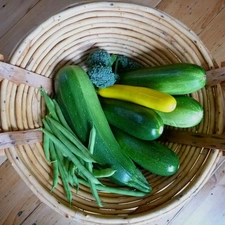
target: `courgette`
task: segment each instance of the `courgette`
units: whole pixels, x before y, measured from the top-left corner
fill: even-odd
[[[60,69],[56,75],[54,81],[55,93],[55,97],[68,123],[77,136],[81,139],[83,143],[87,143],[89,133],[92,127],[94,126],[96,130],[96,134],[93,155],[97,162],[108,168],[110,167],[117,171],[109,178],[120,185],[129,186],[144,192],[148,193],[152,190],[147,181],[139,169],[135,165],[131,159],[122,151],[112,132],[101,106],[96,92],[94,87],[85,71],[81,67],[73,65],[69,66],[65,66]]]
[[[163,122],[165,125],[169,125],[175,127],[183,128],[187,128],[195,126],[200,123],[203,118],[204,114],[204,110],[200,103],[196,100],[188,96],[184,96],[180,95],[182,96],[174,96],[177,102],[177,105],[174,111],[168,113],[164,113],[160,111],[156,111],[160,116],[162,118]]]
[[[138,138],[145,140],[154,140],[158,138],[162,134],[164,126],[162,118],[152,109],[148,108],[132,103],[124,101],[114,99],[100,98],[100,101],[108,122],[116,127],[121,129],[126,132]]]
[[[169,148],[155,141],[147,141],[139,139],[117,128],[112,127],[113,132],[118,142],[122,148],[125,153],[136,163],[145,169],[154,174],[162,176],[169,176],[175,174],[179,168],[179,163],[180,165],[179,159],[176,153]]]
[[[194,64],[184,63],[176,63],[178,64],[165,65],[138,69],[125,72],[119,74],[120,76],[120,82],[121,84],[147,87],[163,92],[173,95],[177,95],[188,94],[199,90],[205,86],[206,82],[206,71],[200,66]]]

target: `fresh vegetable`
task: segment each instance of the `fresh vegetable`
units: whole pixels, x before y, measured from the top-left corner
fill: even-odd
[[[94,151],[95,140],[96,136],[96,129],[93,127],[92,127],[89,138],[88,146],[88,150],[89,149],[91,154],[93,155]],[[89,180],[88,181],[89,185],[93,195],[96,200],[96,201],[101,208],[103,206],[99,197],[98,192],[96,186],[96,184],[95,184]],[[93,164],[88,162],[86,162],[86,166],[89,171],[89,172],[93,173]]]
[[[54,131],[56,134],[51,133],[51,131],[44,128],[42,128],[43,133],[48,136],[54,144],[64,156],[68,157],[80,170],[85,177],[87,179],[92,181],[93,183],[100,184],[100,182],[95,178],[91,172],[87,170],[83,164],[84,163],[81,163],[79,159],[80,159],[78,155],[78,158],[70,149],[68,145],[63,143],[60,138],[62,137],[66,138],[61,132],[53,127]]]
[[[87,72],[89,76],[90,79],[95,86],[99,88],[103,88],[114,85],[118,79],[118,75],[116,74],[112,71],[112,67],[110,66],[95,65],[95,66],[89,68]]]
[[[39,129],[44,133],[44,137],[49,137],[43,140],[48,142],[48,156],[52,161],[53,177],[53,182],[51,192],[57,186],[60,174],[66,196],[70,204],[72,200],[72,193],[71,189],[75,187],[77,193],[79,189],[80,183],[90,188],[92,191],[93,196],[100,207],[103,206],[99,197],[98,192],[99,190],[113,193],[139,197],[147,194],[141,191],[109,187],[102,185],[98,178],[110,177],[117,171],[110,168],[104,168],[96,162],[94,158],[90,160],[89,156],[92,156],[95,145],[96,132],[95,127],[91,128],[87,149],[79,140],[68,125],[57,102],[49,97],[43,89],[39,89],[45,100],[48,109],[48,113],[45,119],[43,119],[43,127]],[[90,150],[89,154],[86,153]],[[88,160],[85,159],[87,156]]]
[[[57,159],[57,155],[55,150],[55,146],[54,146],[53,142],[50,141],[50,145],[49,147],[51,148],[49,148],[51,152],[51,156],[53,171],[53,182],[51,191],[53,191],[57,185],[58,184],[59,170],[59,164]]]
[[[114,99],[101,98],[100,101],[108,122],[116,127],[121,129],[126,132],[138,138],[146,140],[153,140],[158,138],[162,134],[164,126],[163,122],[161,118],[154,110],[132,103]]]
[[[87,65],[88,67],[92,67],[96,65],[108,66],[112,66],[112,65],[114,62],[114,58],[112,58],[108,52],[106,50],[102,49],[98,49],[94,51],[93,51],[88,55],[87,60]]]
[[[122,195],[132,196],[139,197],[143,197],[147,194],[146,193],[134,190],[131,190],[121,189],[113,187],[100,185],[96,185],[97,190],[110,193],[114,193]],[[78,179],[80,183],[86,186],[88,186],[88,182],[82,179]]]
[[[176,106],[176,102],[175,98],[168,94],[160,92],[159,91],[144,87],[131,86],[127,85],[116,84],[114,85],[109,87],[103,88],[98,89],[97,91],[99,95],[106,98],[110,98],[127,101],[130,102],[150,108],[158,110],[164,112],[170,112],[174,110]]]
[[[87,73],[89,77],[92,82],[96,87],[103,88],[108,86],[112,86],[118,80],[118,76],[117,74],[113,72],[112,67],[113,64],[116,59],[116,56],[112,55],[111,57],[110,55],[107,51],[102,49],[98,49],[90,53],[87,59],[87,64],[88,68]]]
[[[142,68],[142,65],[134,60],[126,56],[122,55],[118,55],[113,66],[114,67],[114,71],[117,73],[123,72],[124,71],[137,69]]]
[[[125,153],[135,162],[145,169],[149,171],[154,174],[162,176],[168,176],[172,175],[178,171],[179,167],[179,159],[176,153],[167,147],[155,141],[147,141],[139,139],[117,128],[113,127],[113,132],[118,142],[122,148]]]
[[[141,64],[132,59],[128,57],[123,55],[109,54],[106,50],[102,49],[97,49],[89,54],[87,60],[87,64],[88,68],[87,72],[89,76],[90,79],[95,86],[99,88],[104,88],[108,86],[112,86],[114,84],[119,81],[119,77],[118,73],[124,71],[141,68],[142,66]]]
[[[146,193],[150,193],[151,188],[143,175],[128,156],[122,151],[111,130],[103,111],[94,87],[85,71],[80,66],[66,66],[61,68],[56,75],[54,82],[56,100],[61,108],[68,123],[77,136],[82,140],[82,142],[87,144],[91,127],[94,126],[96,130],[95,146],[93,155],[97,162],[98,162],[104,166],[110,167],[116,171],[110,178],[116,183],[134,188]]]
[[[206,83],[206,73],[204,69],[198,65],[185,63],[174,64],[161,66],[150,67],[148,68],[143,68],[135,70],[127,71],[119,74],[120,76],[120,82],[121,84],[137,86],[141,86],[151,88],[163,92],[173,95],[179,95],[192,93],[204,87]]]
[[[59,171],[63,185],[66,196],[66,197],[68,200],[71,205],[72,199],[72,192],[70,188],[69,183],[67,179],[67,172],[61,163],[59,163]],[[58,163],[60,160],[60,151],[58,151],[56,152],[57,158]]]
[[[75,173],[69,171],[72,163],[72,168],[75,172],[75,167],[84,178],[89,180],[92,185],[97,184],[101,184],[89,170],[84,166],[86,161],[90,164],[95,161],[90,155],[87,148],[80,143],[76,136],[71,133],[71,129],[67,130],[68,126],[66,123],[61,111],[57,104],[57,102],[52,100],[46,93],[42,88],[40,91],[45,100],[49,112],[45,119],[43,119],[43,123],[44,127],[40,128],[44,134],[44,142],[47,140],[48,145],[43,146],[48,146],[49,156],[52,160],[53,172],[53,182],[51,191],[55,188],[58,183],[58,177],[60,173],[65,193],[70,204],[72,200],[72,195],[69,184],[76,185],[76,189],[79,190],[79,184]],[[95,194],[94,196],[101,207],[101,205]]]
[[[192,98],[188,96],[173,96],[176,100],[177,104],[176,108],[172,112],[166,113],[158,111],[156,111],[160,116],[162,119],[164,124],[169,125],[175,127],[183,128],[187,128],[192,127],[200,123],[203,118],[204,112],[203,108],[199,102]]]

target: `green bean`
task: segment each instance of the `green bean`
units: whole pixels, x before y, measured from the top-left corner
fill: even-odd
[[[50,149],[49,151],[50,144],[50,140],[48,136],[47,135],[43,135],[43,148],[46,160],[49,162],[50,162]]]
[[[58,118],[56,114],[54,104],[52,99],[47,95],[46,91],[42,88],[39,89],[39,90],[41,94],[44,99],[48,110],[50,115],[55,119],[58,120]]]
[[[96,130],[94,126],[93,126],[90,132],[89,140],[88,144],[88,148],[91,154],[93,155],[94,151],[94,148],[96,136]]]
[[[74,133],[68,124],[58,104],[56,100],[54,98],[53,101],[55,107],[56,113],[58,117],[58,119],[60,122],[69,132]]]
[[[58,183],[58,178],[59,174],[58,171],[59,173],[58,169],[59,171],[58,165],[58,161],[56,155],[55,147],[52,141],[50,141],[50,149],[49,147],[51,154],[52,163],[53,169],[53,182],[51,190],[52,191],[54,190]]]
[[[50,146],[50,140],[48,136],[46,135],[44,135],[43,140],[43,147],[45,156],[47,161],[49,162],[51,161],[50,158],[50,148],[49,150]],[[44,125],[46,128],[46,129],[50,130],[50,128],[48,124],[43,120],[42,120]]]
[[[71,185],[72,187],[74,184],[73,177],[71,176],[70,172],[70,168],[69,168],[70,166],[70,162],[73,164],[67,157],[64,157],[62,161],[62,165],[64,166],[64,169],[66,173],[68,181]]]
[[[93,162],[94,160],[91,154],[85,154],[84,152],[80,151],[80,149],[76,146],[69,140],[64,132],[56,127],[54,124],[49,121],[50,122],[52,126],[54,128],[52,129],[57,138],[63,142],[70,150],[71,152],[84,161],[89,162]]]
[[[64,166],[66,171],[69,171],[69,163],[70,163],[68,158],[66,157],[65,156],[63,160],[63,164]]]
[[[64,153],[60,151],[57,147],[56,145],[55,149],[57,150],[57,156],[60,162],[62,163],[65,157],[63,154]]]
[[[75,134],[70,133],[67,129],[55,120],[50,117],[47,116],[46,118],[51,124],[55,129],[53,130],[60,131],[60,133],[58,132],[59,137],[58,138],[62,140],[70,148],[72,152],[81,158],[85,161],[90,162],[95,162],[94,158],[90,153],[88,150],[80,141],[75,135]]]
[[[111,176],[117,171],[111,168],[105,168],[103,169],[98,170],[100,169],[93,169],[93,173],[96,178],[106,178]]]
[[[103,207],[103,205],[102,204],[99,196],[98,193],[96,186],[96,184],[94,184],[89,181],[89,182],[86,183],[90,185],[89,186],[92,192],[92,194],[96,201],[99,207]]]
[[[45,119],[42,119],[42,122],[46,130],[47,129],[49,131],[51,131],[50,125],[48,123]],[[46,136],[47,136],[47,135],[46,134]]]
[[[71,184],[76,186],[76,192],[78,192],[79,188],[79,184],[77,176],[76,177],[75,172],[76,166],[72,163],[74,162],[70,162],[69,169],[69,173],[72,179],[73,183],[74,184]]]
[[[67,180],[70,185],[73,186],[74,184],[73,177],[71,176],[70,175],[68,171],[67,172],[65,166],[64,168],[66,175]]]
[[[45,134],[49,136],[49,137],[60,151],[64,152],[65,156],[66,154],[70,159],[79,169],[84,174],[86,178],[96,184],[101,184],[100,181],[93,176],[93,174],[88,171],[80,162],[76,157],[64,143],[54,135],[46,129],[44,128],[40,128],[41,131]]]
[[[70,162],[73,164],[69,159],[68,161],[68,158],[63,156],[61,153],[61,151],[57,151],[57,152],[59,163],[61,163],[64,169],[67,181],[73,186],[74,182],[72,176],[70,176],[69,170],[69,166]]]
[[[90,132],[89,142],[88,144],[88,148],[91,154],[93,154],[94,150],[94,147],[96,135],[96,130],[93,126]],[[100,208],[101,207],[103,206],[99,197],[98,192],[96,188],[95,184],[91,183],[93,182],[88,181],[90,189],[91,189],[93,196],[94,197],[96,201]],[[88,162],[86,164],[88,170],[92,173],[93,171],[93,164]]]
[[[96,185],[97,190],[106,192],[115,194],[128,195],[126,196],[141,197],[146,196],[147,193],[133,190],[119,189],[119,188],[104,186],[105,185],[100,185],[96,184],[95,187]],[[79,178],[78,179],[79,183],[80,183],[86,186],[89,186],[89,183],[83,179]]]
[[[60,162],[59,165],[59,173],[60,173],[63,185],[67,200],[68,200],[70,205],[71,205],[72,199],[72,194],[67,178],[66,173],[64,169],[64,168]],[[56,155],[58,155],[58,152],[56,152]],[[59,156],[57,159],[59,160]]]
[[[67,123],[59,106],[55,99],[51,99],[47,94],[45,90],[42,88],[40,88],[40,92],[42,96],[43,96],[50,115],[56,120],[61,122],[63,126],[64,126],[69,130],[72,132],[72,130]]]

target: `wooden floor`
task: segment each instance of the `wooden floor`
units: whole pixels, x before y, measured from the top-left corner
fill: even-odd
[[[198,35],[214,57],[219,66],[225,61],[225,28],[224,24],[225,18],[225,0],[219,0],[141,0],[125,1],[123,2],[133,2],[148,6],[154,7],[167,13],[178,19],[191,29]],[[59,225],[66,224],[78,224],[63,217],[55,212],[39,200],[29,189],[15,171],[5,156],[0,156],[0,225],[9,225],[13,224],[18,225],[50,225],[55,224]],[[0,0],[0,54],[4,54],[6,62],[11,52],[16,45],[18,41],[47,18],[70,5],[83,1],[67,0]],[[210,179],[196,196],[184,207],[178,210],[172,212],[165,217],[151,223],[154,225],[196,225],[225,225],[225,157],[222,157]]]

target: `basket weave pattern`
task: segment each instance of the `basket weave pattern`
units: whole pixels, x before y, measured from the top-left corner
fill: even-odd
[[[85,59],[91,50],[95,48],[102,48],[112,53],[127,55],[147,66],[161,65],[182,62],[188,62],[198,64],[208,70],[217,66],[209,53],[202,43],[194,33],[178,21],[163,13],[154,9],[133,4],[123,3],[100,2],[81,5],[69,8],[50,18],[39,26],[22,41],[13,53],[11,58],[10,63],[27,69],[51,78],[59,68],[67,64],[78,64],[85,67]],[[87,187],[81,187],[77,195],[73,190],[73,199],[71,208],[67,203],[61,182],[51,194],[52,174],[51,165],[46,162],[43,152],[42,142],[30,145],[17,146],[6,150],[6,154],[19,174],[37,196],[55,210],[78,221],[88,224],[144,224],[176,207],[181,206],[193,196],[202,186],[206,182],[215,166],[220,154],[218,150],[210,152],[206,149],[172,143],[164,143],[178,154],[181,164],[179,171],[171,177],[160,177],[143,170],[143,172],[153,189],[151,194],[143,198],[137,198],[103,193],[99,194],[105,207],[99,209]],[[45,106],[38,90],[26,85],[17,85],[4,79],[1,83],[1,127],[3,131],[14,130],[25,130],[42,126],[41,118],[45,115]],[[191,95],[203,105],[205,112],[203,121],[198,126],[191,129],[206,133],[222,133],[224,121],[223,109],[224,105],[221,87],[218,85],[211,88],[205,88]]]

